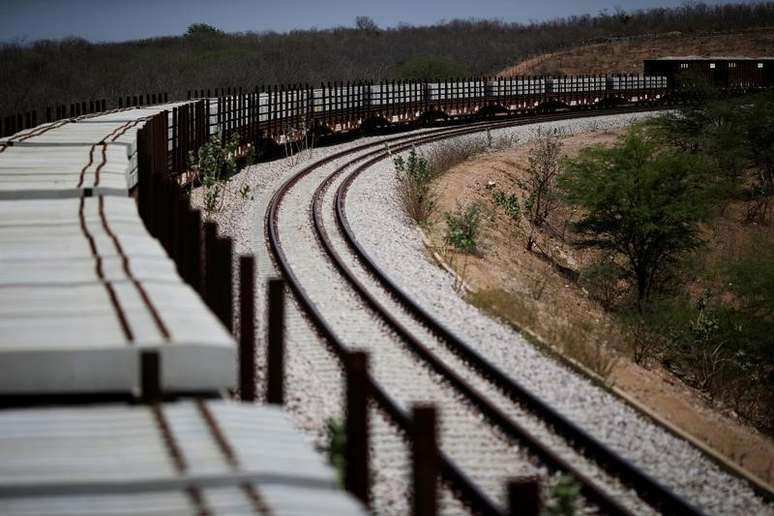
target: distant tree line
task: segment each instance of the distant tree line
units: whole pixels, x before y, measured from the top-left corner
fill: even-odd
[[[239,86],[250,89],[261,84],[321,83],[326,80],[444,78],[492,74],[526,57],[603,39],[672,32],[699,33],[736,30],[774,25],[774,2],[753,4],[708,5],[694,4],[672,9],[654,9],[630,12],[621,10],[527,24],[487,20],[455,20],[432,26],[399,25],[393,28],[380,28],[368,17],[357,17],[353,26],[319,30],[227,34],[217,28],[204,24],[193,24],[183,36],[155,38],[121,43],[94,43],[78,38],[0,44],[0,113],[6,114],[72,101],[103,98],[113,101],[120,95],[164,91],[174,98],[184,96],[188,89]]]

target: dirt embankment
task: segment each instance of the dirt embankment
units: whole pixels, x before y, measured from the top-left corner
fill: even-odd
[[[681,55],[718,56],[748,56],[753,57],[774,55],[774,27],[729,34],[694,35],[670,34],[644,39],[637,39],[595,44],[542,55],[531,58],[501,71],[499,75],[507,77],[518,75],[569,75],[595,73],[603,74],[614,73],[642,73],[642,60],[652,58]]]
[[[458,254],[444,242],[445,226],[440,217],[428,232],[431,248],[457,272],[472,290],[468,299],[483,310],[535,336],[549,352],[561,354],[604,376],[618,388],[671,423],[770,484],[774,481],[774,447],[769,439],[712,404],[698,392],[688,387],[655,363],[643,368],[633,362],[623,326],[590,297],[585,290],[537,252],[526,250],[526,235],[493,201],[493,191],[514,192],[524,198],[517,181],[525,177],[530,145],[520,145],[510,149],[482,156],[456,166],[437,180],[438,213],[451,212],[461,203],[478,202],[482,208],[482,220],[478,243],[479,253],[474,256]],[[539,235],[539,248],[578,271],[596,258],[593,251],[575,249],[561,237],[573,215],[567,206],[559,206],[548,219],[553,233]],[[708,259],[723,259],[719,254],[733,252],[733,244],[747,239],[745,225],[738,222],[740,215],[731,208],[706,236],[711,240],[707,246]],[[593,144],[612,144],[623,130],[588,133],[564,138],[562,154],[573,156],[583,147]]]

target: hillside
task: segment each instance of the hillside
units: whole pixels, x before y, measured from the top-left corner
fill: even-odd
[[[675,55],[692,55],[709,56],[718,55],[769,56],[774,54],[774,27],[765,27],[752,30],[724,33],[700,34],[685,34],[679,32],[591,44],[579,47],[545,54],[527,59],[514,66],[502,70],[499,75],[507,76],[526,75],[581,74],[593,69],[597,73],[642,73],[642,63],[643,59]]]
[[[0,76],[14,79],[0,82],[0,115],[76,101],[106,98],[109,106],[120,95],[167,91],[171,98],[184,97],[187,90],[198,88],[239,87],[252,90],[256,85],[305,83],[316,84],[326,80],[450,78],[478,75],[491,75],[523,59],[589,43],[644,34],[662,34],[677,31],[688,34],[747,29],[763,25],[774,26],[774,2],[709,6],[698,4],[672,9],[655,9],[632,12],[621,11],[524,24],[489,20],[455,20],[431,26],[402,25],[381,29],[368,19],[359,19],[355,27],[339,27],[321,30],[227,34],[206,24],[193,24],[184,35],[118,43],[92,43],[77,37],[56,41],[0,43]]]
[[[567,222],[578,219],[573,207],[559,202],[552,210],[546,231],[538,232],[536,251],[526,249],[527,225],[514,221],[513,216],[496,203],[495,191],[515,193],[524,205],[533,141],[507,148],[478,155],[449,169],[434,182],[438,213],[426,229],[429,249],[466,284],[468,301],[490,315],[516,327],[539,349],[553,356],[561,356],[582,365],[663,418],[768,483],[774,486],[774,450],[772,446],[771,391],[765,375],[747,367],[742,373],[728,374],[734,367],[724,356],[724,367],[711,392],[689,380],[695,372],[676,359],[678,346],[655,349],[676,329],[667,322],[679,313],[678,302],[665,308],[661,319],[653,319],[656,329],[642,337],[625,324],[620,311],[611,308],[612,297],[600,301],[598,294],[608,286],[602,276],[584,276],[604,254],[598,250],[576,246]],[[705,298],[709,304],[730,297],[722,271],[755,244],[766,257],[765,246],[774,244],[774,225],[744,222],[750,205],[744,199],[734,199],[713,219],[701,227],[701,239],[706,242],[690,264],[671,277],[674,286],[683,284],[693,297],[692,303]],[[477,206],[481,214],[474,254],[465,254],[449,244],[447,215],[462,206]],[[626,130],[599,127],[595,130],[561,135],[561,155],[572,158],[591,145],[613,146]],[[636,339],[647,343],[647,358],[635,360]],[[743,339],[738,334],[723,343],[728,349],[739,344]],[[774,362],[754,362],[761,370],[770,371]],[[689,360],[704,367],[705,363],[693,356]],[[569,270],[580,271],[578,278],[567,274]],[[709,340],[700,342],[709,350]]]

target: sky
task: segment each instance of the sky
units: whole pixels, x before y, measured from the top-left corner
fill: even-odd
[[[684,5],[685,0],[400,0],[0,0],[0,41],[30,42],[36,40],[77,36],[92,41],[121,41],[167,35],[180,35],[192,23],[207,23],[228,32],[257,31],[286,32],[293,29],[324,28],[353,25],[356,16],[369,16],[381,27],[394,26],[402,22],[414,25],[426,25],[457,18],[484,18],[526,23],[571,15],[596,14],[605,9],[612,13],[617,6],[626,10]],[[751,3],[744,0],[727,0],[721,2],[707,1],[704,3]]]

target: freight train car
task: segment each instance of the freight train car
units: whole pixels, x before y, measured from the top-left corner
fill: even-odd
[[[744,91],[774,86],[774,57],[746,57],[720,56],[710,57],[688,56],[671,56],[644,60],[644,75],[649,76],[667,76],[667,84],[669,89],[680,89],[690,82],[698,80],[711,84],[719,88],[735,91]]]

